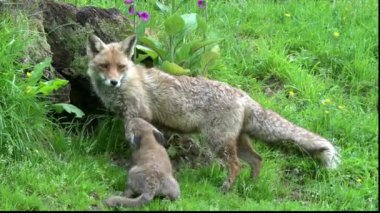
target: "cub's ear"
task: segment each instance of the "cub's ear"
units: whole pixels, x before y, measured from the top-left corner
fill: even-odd
[[[93,34],[88,37],[87,48],[86,47],[87,52],[87,55],[92,58],[102,50],[105,46],[104,42],[99,38]]]
[[[167,145],[166,144],[164,136],[161,132],[155,129],[153,130],[153,134],[157,142],[161,144],[163,146]]]
[[[132,35],[128,37],[120,43],[121,45],[121,49],[124,53],[127,56],[131,59],[134,53],[136,44],[137,42],[137,37],[136,35]]]
[[[141,136],[139,135],[132,134],[129,140],[130,140],[130,142],[134,148],[138,149],[140,146],[141,140]]]

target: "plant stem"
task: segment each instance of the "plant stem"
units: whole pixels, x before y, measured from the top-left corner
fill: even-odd
[[[170,50],[170,54],[171,62],[174,62],[174,36],[170,36],[169,39]]]
[[[169,42],[170,58],[171,62],[174,62],[174,36],[170,35],[169,38]],[[171,3],[171,17],[174,14],[175,10],[175,0],[172,0]]]
[[[207,13],[207,9],[208,5],[207,6],[207,1],[205,1],[205,6],[204,11],[205,9],[204,14],[206,23],[207,23],[208,17]]]
[[[138,40],[138,35],[136,31],[136,14],[137,8],[136,10],[136,5],[135,1],[133,1],[132,6],[134,10],[135,14],[133,14],[133,21],[134,33],[137,37]],[[137,54],[136,50],[136,46],[135,44],[134,50],[133,61],[136,62]]]
[[[203,16],[204,14],[206,25],[208,20],[207,13],[207,1],[205,1],[205,6]],[[203,39],[206,40],[207,36],[206,35],[206,31],[203,35]],[[203,46],[203,52],[207,51],[206,50],[205,46],[204,48]]]
[[[175,0],[172,0],[171,3],[172,4],[171,7],[171,15],[173,15],[175,11]]]

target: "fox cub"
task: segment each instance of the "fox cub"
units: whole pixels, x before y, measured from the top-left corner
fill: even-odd
[[[108,108],[120,114],[126,122],[135,117],[140,117],[151,123],[173,129],[179,132],[192,133],[199,132],[204,135],[208,143],[217,153],[221,153],[228,166],[228,175],[222,186],[222,190],[227,191],[233,183],[240,170],[239,158],[247,162],[252,168],[251,174],[255,177],[259,175],[262,162],[262,158],[253,148],[250,142],[250,138],[278,144],[285,140],[291,141],[303,150],[319,158],[324,166],[335,169],[339,162],[339,155],[337,149],[327,140],[320,136],[292,123],[271,110],[265,109],[242,90],[232,87],[225,83],[207,79],[185,76],[173,76],[155,68],[146,68],[136,64],[132,60],[136,43],[136,36],[132,35],[122,41],[106,44],[99,38],[93,35],[88,39],[87,52],[89,57],[88,74],[92,82],[95,91]]]
[[[118,206],[131,207],[135,207],[140,206],[149,202],[156,196],[162,196],[167,197],[172,200],[177,200],[180,196],[180,190],[179,185],[173,176],[171,163],[165,148],[160,144],[164,143],[164,138],[161,132],[160,132],[149,123],[142,119],[138,118],[134,118],[129,121],[127,126],[129,135],[127,136],[132,144],[133,150],[132,156],[134,165],[131,167],[128,173],[127,187],[128,187],[124,193],[124,197],[120,196],[112,196],[105,200],[105,204],[112,207]],[[130,197],[135,194],[139,194],[138,198],[132,198]]]

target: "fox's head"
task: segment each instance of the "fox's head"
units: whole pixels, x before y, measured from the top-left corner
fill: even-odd
[[[128,70],[135,65],[134,64],[131,58],[132,58],[137,40],[135,35],[129,36],[124,40],[120,42],[116,42],[105,44],[101,39],[94,35],[90,35],[88,39],[87,48],[87,54],[90,59],[89,64],[88,74],[93,77],[104,82],[104,84],[113,87],[120,87],[121,83],[123,79],[128,78]]]

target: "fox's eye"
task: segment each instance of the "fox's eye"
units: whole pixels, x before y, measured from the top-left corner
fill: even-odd
[[[104,64],[99,64],[100,67],[104,69],[108,69],[109,65],[110,64],[106,63]]]
[[[119,70],[124,69],[126,66],[122,64],[119,64],[118,67]]]

